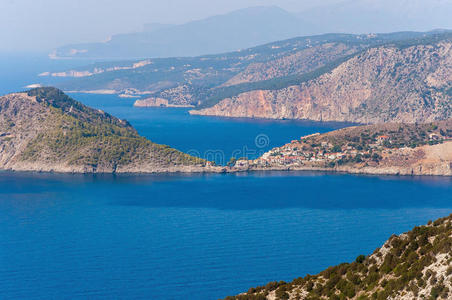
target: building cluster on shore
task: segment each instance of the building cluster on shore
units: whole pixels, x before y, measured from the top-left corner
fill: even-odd
[[[368,166],[377,166],[380,161],[385,157],[393,153],[396,149],[392,143],[391,137],[387,135],[381,135],[374,138],[372,143],[365,145],[358,143],[347,143],[343,145],[333,144],[332,142],[322,141],[316,144],[316,139],[321,134],[318,133],[302,137],[298,140],[293,140],[292,142],[281,147],[275,148],[267,152],[257,159],[249,161],[247,160],[238,160],[235,165],[237,168],[259,168],[282,167],[294,167],[303,166],[328,168],[352,163],[353,164],[361,163]],[[428,138],[432,143],[439,143],[447,140],[435,134],[431,134]]]

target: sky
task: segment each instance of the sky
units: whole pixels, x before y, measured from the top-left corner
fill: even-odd
[[[339,2],[344,0],[201,0],[62,0],[0,0],[0,51],[4,52],[13,51],[47,51],[56,47],[68,44],[86,42],[96,42],[104,40],[114,34],[141,31],[145,23],[181,24],[186,22],[232,11],[238,9],[254,6],[263,6],[276,5],[292,12],[299,12],[315,6]]]
[[[448,15],[452,8],[452,0],[0,0],[0,52],[34,52],[38,51],[47,52],[62,45],[104,41],[114,34],[142,31],[144,24],[151,23],[180,24],[244,8],[256,6],[278,6],[290,12],[297,13],[321,6],[320,13],[329,5],[340,4],[331,8],[331,19],[335,17],[337,9],[346,8],[348,14],[357,7],[368,8],[378,7],[402,20],[407,19],[414,15],[425,16],[421,27],[426,28],[450,24]],[[354,17],[359,20],[360,12]],[[417,19],[412,26],[418,24]],[[394,27],[395,31],[402,28]],[[328,22],[329,18],[321,22]]]

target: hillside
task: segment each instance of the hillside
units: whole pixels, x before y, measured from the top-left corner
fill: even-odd
[[[323,134],[315,134],[303,137],[281,147],[274,148],[257,159],[252,161],[240,160],[235,163],[235,168],[242,170],[318,170],[370,174],[419,175],[439,175],[452,176],[452,118],[444,121],[421,124],[390,123],[364,126],[349,127]]]
[[[194,114],[233,117],[242,117],[288,119],[307,119],[321,121],[343,121],[360,123],[399,122],[426,122],[446,119],[452,117],[452,35],[447,33],[415,39],[388,43],[380,46],[376,46],[333,62],[311,72],[295,76],[279,78],[247,84],[247,87],[230,94],[221,100],[219,96],[207,106],[191,112]]]
[[[452,214],[450,216],[428,223],[428,225],[416,227],[412,230],[398,236],[393,235],[382,247],[377,249],[369,256],[359,255],[353,263],[344,263],[327,269],[316,275],[309,275],[296,279],[290,283],[282,282],[272,282],[260,287],[252,288],[246,293],[233,297],[227,297],[226,300],[289,299],[376,299],[380,300],[393,299],[452,299]]]
[[[67,96],[55,88],[37,88],[27,92],[12,94],[0,97],[0,170],[73,172],[80,173],[115,173],[134,172],[141,173],[164,172],[201,172],[205,170],[206,161],[195,158],[164,145],[158,145],[138,135],[136,131],[127,121],[121,120],[101,111],[89,108]]]
[[[319,33],[316,27],[304,21],[296,15],[274,6],[268,7],[252,7],[231,12],[223,15],[219,15],[179,25],[165,26],[147,26],[144,32],[114,35],[107,42],[69,45],[57,49],[52,53],[52,57],[59,58],[74,58],[121,59],[128,58],[194,56],[216,53],[220,53],[242,49],[278,40],[304,35]]]
[[[66,91],[85,91],[123,94],[165,99],[172,105],[194,105],[204,107],[210,106],[223,99],[243,92],[264,87],[271,88],[279,87],[282,82],[285,87],[289,83],[316,77],[347,59],[351,55],[356,54],[369,47],[393,41],[410,39],[432,35],[433,33],[402,32],[398,33],[369,35],[331,34],[296,38],[272,43],[235,52],[197,57],[146,59],[131,61],[101,62],[88,66],[52,73],[41,73],[43,84],[55,84]],[[57,77],[67,78],[64,82],[53,80]]]

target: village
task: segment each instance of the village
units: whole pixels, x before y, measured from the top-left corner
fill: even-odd
[[[304,136],[297,140],[294,140],[284,146],[275,148],[267,152],[257,159],[253,160],[241,159],[235,162],[235,167],[239,169],[258,168],[268,168],[281,167],[288,168],[295,167],[331,168],[338,166],[349,164],[361,164],[369,166],[377,166],[380,161],[387,155],[392,153],[396,147],[389,135],[380,135],[369,138],[368,143],[355,143],[351,142],[339,143],[334,143],[330,141],[325,141],[320,133],[316,133],[310,135]],[[431,133],[426,137],[429,144],[436,144],[450,139],[435,133]]]

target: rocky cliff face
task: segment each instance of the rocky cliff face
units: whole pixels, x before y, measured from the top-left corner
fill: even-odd
[[[166,99],[161,98],[157,97],[152,97],[148,98],[139,100],[136,100],[134,104],[135,107],[194,107],[193,105],[185,104],[172,104]]]
[[[369,49],[349,59],[331,71],[309,81],[278,90],[256,90],[244,93],[234,97],[224,99],[212,107],[191,112],[195,114],[234,117],[240,117],[286,119],[307,119],[319,121],[344,121],[362,123],[373,123],[393,121],[410,122],[424,122],[449,118],[452,114],[452,42],[449,38],[435,43],[420,44],[407,47],[393,46],[383,46]]]
[[[12,94],[0,97],[0,169],[6,170],[46,171],[88,173],[118,173],[131,172],[142,173],[165,172],[203,172],[210,168],[205,168],[205,161],[192,157],[169,147],[156,144],[138,135],[134,128],[126,121],[118,119],[103,112],[89,108],[70,98],[57,89],[49,88],[39,88],[26,93]]]
[[[282,40],[252,48],[226,53],[196,57],[156,58],[144,60],[101,62],[56,73],[45,72],[40,75],[50,78],[44,79],[43,85],[53,84],[67,91],[79,91],[99,93],[104,92],[124,94],[147,95],[168,100],[169,103],[178,105],[187,104],[203,107],[211,106],[212,102],[230,97],[238,93],[263,88],[243,85],[305,74],[342,60],[357,52],[386,43],[435,36],[438,32],[398,32],[399,33],[353,35],[349,34],[329,34],[314,36],[308,36],[287,40]],[[52,78],[57,76],[72,77],[72,79],[59,82],[55,82]],[[264,89],[277,89],[273,87]]]
[[[393,299],[452,299],[452,214],[450,216],[431,222],[424,226],[416,227],[412,230],[399,236],[392,235],[382,247],[375,250],[373,254],[368,256],[359,255],[353,263],[344,263],[327,269],[318,274],[296,279],[290,283],[282,282],[272,282],[264,286],[252,288],[246,293],[233,297],[227,297],[226,300],[305,299],[376,299],[380,300]]]
[[[325,43],[325,44],[314,46],[280,58],[266,62],[257,63],[253,63],[244,70],[226,82],[223,86],[228,86],[250,82],[254,82],[292,75],[295,74],[301,74],[310,72],[338,59],[355,53],[364,47],[364,45],[359,46],[359,45],[339,43]]]

